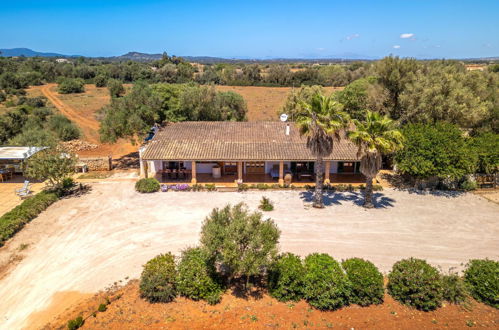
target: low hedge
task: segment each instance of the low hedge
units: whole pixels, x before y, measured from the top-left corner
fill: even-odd
[[[438,270],[434,267],[428,264],[425,260],[411,258],[399,261],[393,265],[392,271],[388,274],[388,291],[392,297],[402,303],[424,311],[434,310],[440,306],[443,299],[443,289],[442,278]]]
[[[49,206],[59,199],[58,195],[55,192],[43,191],[27,199],[10,211],[4,214],[0,219],[0,246],[3,246],[7,240],[15,235],[18,231],[22,229],[24,225],[36,217]]]
[[[471,295],[477,300],[482,302],[495,308],[499,308],[499,262],[497,261],[486,259],[481,260],[475,259],[474,260],[470,260],[464,273],[464,277],[465,283],[469,286]]]
[[[151,193],[156,192],[160,190],[160,184],[158,180],[154,178],[143,178],[136,182],[135,187],[136,191],[137,191],[141,193]]]
[[[300,301],[303,297],[305,268],[300,257],[291,253],[286,253],[279,256],[272,264],[269,269],[268,276],[268,284],[269,294],[280,301]]]
[[[342,262],[342,266],[346,273],[351,284],[352,294],[350,302],[362,306],[368,306],[372,304],[379,304],[383,303],[384,289],[383,275],[372,262],[358,258],[351,258]]]
[[[223,291],[217,276],[213,260],[211,260],[206,252],[200,248],[190,248],[182,252],[181,259],[178,266],[178,273],[176,281],[176,286],[179,294],[188,298],[195,300],[205,300],[210,304],[215,304],[219,302]]]
[[[306,273],[304,279],[304,297],[311,306],[321,310],[331,310],[338,309],[349,304],[349,298],[351,294],[351,285],[346,275],[342,269],[339,263],[330,256],[326,254],[315,253],[308,255],[305,259],[305,265]]]
[[[465,302],[469,294],[465,284],[463,280],[459,275],[455,273],[450,273],[452,274],[442,275],[443,293],[443,298],[444,300],[454,304],[460,304]]]
[[[141,296],[151,302],[170,302],[177,296],[177,292],[175,282],[177,274],[174,256],[170,253],[165,254],[161,254],[150,260],[145,264],[141,276],[139,285]]]

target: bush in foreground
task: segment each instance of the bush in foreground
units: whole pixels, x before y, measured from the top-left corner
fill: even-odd
[[[182,252],[181,260],[178,266],[178,273],[176,282],[176,286],[179,294],[188,298],[195,300],[205,300],[210,304],[215,304],[219,302],[221,298],[222,288],[217,278],[215,267],[213,262],[202,248],[189,248]]]
[[[465,284],[462,278],[458,274],[453,273],[442,276],[443,292],[443,298],[444,300],[454,304],[460,304],[466,301],[466,299],[468,296],[468,292]]]
[[[4,243],[16,233],[27,223],[36,217],[49,206],[53,203],[58,200],[58,196],[55,192],[43,191],[27,199],[10,211],[0,217],[0,246],[3,246]]]
[[[331,310],[338,309],[344,306],[348,305],[351,292],[350,284],[346,275],[341,268],[340,264],[330,256],[326,254],[313,253],[305,258],[305,265],[306,273],[304,279],[304,296],[310,305],[321,310]]]
[[[358,258],[352,258],[342,262],[343,269],[344,269],[351,284],[352,294],[350,302],[362,306],[368,306],[372,304],[380,304],[383,302],[384,290],[383,276],[376,266],[372,262]]]
[[[464,281],[469,285],[471,294],[475,299],[493,307],[499,308],[499,262],[497,261],[485,259],[483,260],[473,259],[475,260],[470,260],[464,273]]]
[[[428,264],[425,260],[411,258],[399,261],[393,265],[392,270],[388,276],[389,281],[388,286],[388,291],[392,297],[402,303],[424,311],[428,311],[433,310],[441,306],[443,295],[442,281],[441,276],[437,269]]]
[[[270,295],[280,301],[300,301],[303,297],[303,288],[304,284],[305,268],[300,257],[291,253],[286,253],[279,256],[270,267],[268,274],[268,286]]]
[[[249,281],[251,276],[261,275],[264,269],[269,265],[277,254],[278,249],[277,245],[279,240],[280,232],[273,220],[269,219],[262,219],[262,214],[258,212],[250,212],[244,202],[234,206],[228,205],[222,209],[215,208],[208,217],[204,220],[201,231],[200,243],[216,261],[222,264],[230,280],[235,277],[245,277],[245,288],[248,288]]]
[[[136,191],[137,191],[141,193],[151,193],[156,192],[160,190],[160,184],[158,180],[154,178],[143,178],[136,182],[135,187]]]
[[[170,252],[166,254],[161,254],[150,260],[145,264],[140,280],[140,285],[139,285],[141,296],[151,302],[170,302],[176,297],[177,293],[175,285],[175,280],[177,275],[174,257]]]

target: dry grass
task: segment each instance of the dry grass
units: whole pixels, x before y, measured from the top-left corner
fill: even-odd
[[[288,95],[293,89],[293,87],[269,87],[247,86],[216,86],[217,90],[222,91],[233,91],[241,95],[247,103],[248,109],[248,121],[270,121],[279,120],[279,111],[284,104]],[[342,88],[326,87],[325,90],[327,93],[331,93]]]

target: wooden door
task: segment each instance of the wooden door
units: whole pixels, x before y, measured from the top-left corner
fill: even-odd
[[[343,165],[342,172],[345,173],[354,173],[354,163],[352,162],[344,162]]]
[[[249,174],[261,174],[265,173],[265,162],[246,162],[246,173]]]

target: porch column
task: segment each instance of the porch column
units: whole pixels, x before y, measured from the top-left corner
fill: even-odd
[[[243,162],[237,162],[237,166],[238,180],[240,182],[242,182],[243,178]]]
[[[331,161],[326,161],[325,164],[325,178],[324,182],[325,184],[329,184],[330,182],[330,171]]]
[[[144,160],[143,162],[144,178],[148,178],[148,162]]]
[[[191,176],[192,176],[191,180],[191,184],[196,184],[197,182],[197,176],[196,161],[192,161],[191,164]]]
[[[279,163],[279,177],[278,184],[280,185],[284,185],[284,181],[283,176],[284,178],[284,163],[285,162],[281,161]]]

